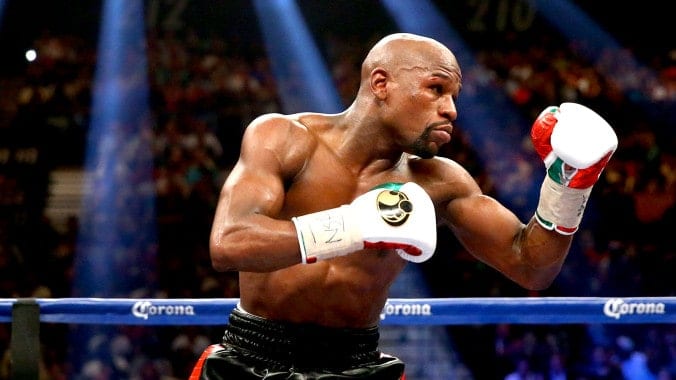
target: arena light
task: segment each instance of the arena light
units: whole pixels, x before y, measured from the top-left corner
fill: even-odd
[[[468,137],[471,144],[485,160],[483,164],[496,185],[499,199],[510,205],[515,213],[525,219],[529,219],[536,206],[541,176],[531,176],[533,181],[508,189],[502,187],[499,179],[505,177],[505,165],[496,165],[491,162],[510,160],[515,157],[514,152],[521,144],[521,139],[529,133],[530,121],[524,119],[502,89],[490,83],[479,83],[476,75],[466,75],[471,71],[481,70],[480,64],[473,59],[474,53],[443,16],[441,11],[429,0],[380,0],[402,31],[414,33],[434,38],[448,46],[454,53],[464,73],[462,94],[456,104],[459,116],[456,124]],[[519,164],[513,163],[513,170],[517,170]]]
[[[153,288],[156,235],[152,167],[151,130],[148,95],[146,50],[144,34],[143,0],[106,0],[103,4],[92,98],[92,111],[85,160],[87,185],[81,209],[79,233],[75,259],[72,296],[107,297],[131,296],[145,294]],[[70,332],[70,364],[76,372],[107,356],[106,345],[116,333],[115,327],[89,326],[72,326]]]
[[[335,113],[340,112],[343,106],[329,71],[326,67],[297,5],[294,0],[255,0],[255,7],[260,27],[272,68],[277,81],[279,95],[284,112],[291,113],[310,111],[328,113]]]
[[[28,49],[25,53],[25,58],[27,62],[32,62],[36,60],[37,58],[37,53],[35,49]]]
[[[108,0],[104,3],[98,46],[97,64],[93,86],[91,119],[85,161],[87,188],[83,201],[80,232],[75,267],[73,296],[117,296],[148,287],[151,276],[156,236],[154,222],[154,187],[152,179],[151,127],[149,117],[146,51],[144,33],[143,0],[124,1]]]

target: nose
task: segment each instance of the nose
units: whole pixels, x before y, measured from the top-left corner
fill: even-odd
[[[455,121],[457,117],[457,111],[454,99],[451,95],[446,95],[441,98],[439,108],[439,114],[445,118],[451,121]]]

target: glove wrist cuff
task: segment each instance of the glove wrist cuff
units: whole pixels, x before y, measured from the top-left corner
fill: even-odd
[[[592,187],[584,189],[569,188],[558,183],[546,175],[541,188],[539,203],[535,214],[535,218],[542,227],[548,230],[553,230],[564,235],[570,235],[576,232],[581,221]]]
[[[352,210],[348,204],[343,206],[292,218],[292,221],[295,225],[300,248],[301,260],[303,264],[309,264],[350,253],[363,248],[362,238]]]

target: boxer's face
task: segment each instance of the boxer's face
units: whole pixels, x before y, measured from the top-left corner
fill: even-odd
[[[430,158],[436,155],[442,145],[450,142],[453,127],[452,122],[457,118],[457,111],[455,105],[455,100],[459,91],[459,80],[447,70],[436,68],[417,67],[411,70],[406,70],[399,76],[400,86],[397,88],[403,92],[397,97],[398,102],[397,107],[402,122],[403,134],[407,136],[406,144],[408,152],[424,158]]]

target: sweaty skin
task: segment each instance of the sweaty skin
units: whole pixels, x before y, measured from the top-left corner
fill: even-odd
[[[308,265],[301,264],[299,245],[292,217],[348,204],[357,196],[384,182],[416,182],[426,190],[435,204],[439,221],[448,227],[470,253],[525,288],[540,289],[548,287],[559,272],[573,238],[542,229],[534,220],[524,223],[497,201],[485,195],[467,171],[454,161],[436,156],[441,146],[449,142],[457,112],[455,102],[461,90],[461,70],[453,53],[438,41],[410,34],[395,34],[386,37],[375,45],[363,62],[360,87],[353,103],[340,114],[305,113],[292,115],[271,114],[258,117],[246,128],[239,159],[222,188],[211,232],[210,248],[213,267],[220,271],[239,271],[240,301],[246,311],[274,320],[319,324],[332,327],[369,327],[377,324],[391,285],[407,263],[396,252],[365,250]]]

